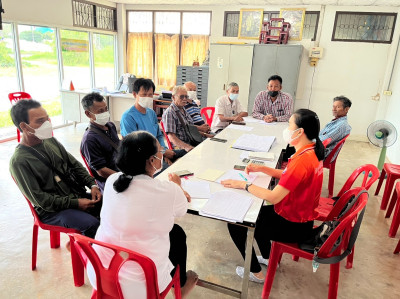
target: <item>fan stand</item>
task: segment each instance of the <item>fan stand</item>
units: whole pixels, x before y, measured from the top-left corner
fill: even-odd
[[[382,147],[378,162],[377,167],[380,172],[382,172],[382,171],[384,164],[386,156],[386,152],[387,146],[386,147],[387,139],[388,138],[384,138],[383,141],[383,147]],[[370,178],[372,175],[372,173],[370,173],[369,176]],[[386,176],[385,177],[386,179]]]

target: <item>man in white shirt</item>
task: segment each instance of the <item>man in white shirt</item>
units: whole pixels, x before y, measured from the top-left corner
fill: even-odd
[[[243,117],[248,116],[248,112],[244,111],[238,99],[239,93],[239,87],[237,83],[233,82],[228,84],[226,92],[227,94],[218,98],[215,107],[215,112],[212,123],[212,132],[218,133],[226,127],[233,121],[243,121]]]

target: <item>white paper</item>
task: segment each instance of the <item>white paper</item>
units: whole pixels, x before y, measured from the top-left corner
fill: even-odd
[[[233,222],[243,222],[244,219],[247,212],[250,208],[253,202],[252,198],[248,196],[245,196],[236,192],[228,190],[222,190],[212,194],[211,197],[204,206],[199,212],[200,216],[201,215]]]
[[[227,126],[227,129],[232,129],[244,131],[252,131],[253,129],[253,127],[248,127],[244,125],[229,124],[231,125]]]
[[[246,159],[260,161],[264,162],[265,161],[274,161],[275,157],[274,153],[264,152],[254,152],[244,151],[240,154],[240,158],[241,160]]]
[[[210,186],[208,182],[202,181],[195,181],[185,180],[183,181],[182,182],[182,188],[189,193],[189,195],[193,198],[204,198],[208,199],[211,197]]]
[[[250,117],[243,117],[243,120],[247,123],[264,123],[264,121],[262,120],[257,119]]]
[[[257,174],[253,173],[247,174],[243,171],[233,169],[228,171],[226,173],[216,180],[217,183],[221,183],[221,181],[230,179],[235,180],[246,181],[247,180],[248,183],[253,183],[256,178],[257,178]],[[243,178],[246,178],[246,180],[245,179]]]
[[[235,148],[249,151],[262,152],[268,152],[270,149],[275,139],[275,136],[261,136],[253,134],[245,134],[241,136],[240,136],[233,145],[232,147]]]

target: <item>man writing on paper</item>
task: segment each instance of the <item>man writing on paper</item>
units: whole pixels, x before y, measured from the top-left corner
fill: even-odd
[[[232,82],[227,85],[226,95],[222,96],[218,98],[215,107],[215,113],[213,118],[212,127],[212,131],[216,133],[220,132],[222,130],[229,125],[230,122],[235,121],[243,121],[243,117],[249,116],[248,115],[247,111],[244,111],[238,98],[239,94],[239,87],[237,83]]]
[[[291,95],[285,92],[281,92],[282,86],[282,78],[277,75],[273,75],[268,79],[267,90],[259,92],[255,99],[252,115],[254,118],[263,120],[266,122],[287,122],[292,114],[293,110],[293,100]]]

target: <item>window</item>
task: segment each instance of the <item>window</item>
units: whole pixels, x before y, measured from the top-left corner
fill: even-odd
[[[156,12],[155,15],[155,33],[177,34],[181,33],[180,32],[180,13],[178,12]]]
[[[302,39],[310,39],[315,42],[318,27],[319,17],[320,13],[318,11],[314,12],[309,11],[311,12],[306,12],[303,27]]]
[[[114,50],[114,36],[112,35],[93,33],[93,57],[94,61],[95,81],[95,87],[100,88],[106,87],[109,90],[114,90],[115,86],[115,66],[114,59],[115,55]]]
[[[116,31],[116,9],[111,7],[106,6],[81,0],[72,0],[73,14],[73,22],[74,26],[81,27],[97,28],[104,30]]]
[[[139,11],[141,12],[129,12],[128,23],[128,32],[137,33],[149,32],[153,32],[153,13],[151,12]]]
[[[182,25],[182,33],[185,34],[191,34],[210,35],[211,18],[211,14],[209,13],[201,13],[183,12]]]
[[[393,13],[375,13],[345,12],[336,12],[335,22],[332,37],[332,41],[349,41],[360,42],[383,43],[391,43],[393,35],[397,14]]]
[[[228,11],[225,12],[224,25],[224,29],[223,36],[233,37],[237,37],[238,35],[238,31],[240,19],[240,12]]]

